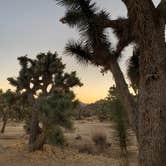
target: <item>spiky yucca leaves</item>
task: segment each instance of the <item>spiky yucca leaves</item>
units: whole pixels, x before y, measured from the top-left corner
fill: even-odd
[[[121,150],[123,151],[127,151],[127,141],[128,140],[127,136],[128,138],[127,133],[127,120],[125,118],[127,117],[125,117],[123,109],[124,109],[122,105],[119,100],[115,99],[117,100],[112,101],[112,117],[111,115],[112,120],[116,123],[116,127],[118,139],[120,146]]]
[[[117,133],[118,139],[120,146],[121,150],[126,153],[127,151],[128,134],[127,129],[128,131],[128,125],[129,127],[127,116],[125,112],[124,108],[119,99],[119,98],[116,87],[114,86],[112,87],[110,87],[108,95],[106,99],[108,105],[111,110],[111,119],[115,122],[116,126]]]
[[[30,60],[27,56],[22,56],[24,57],[19,57],[18,60],[21,67],[20,72],[19,70],[19,74],[17,78],[8,78],[9,83],[16,88],[17,91],[21,91],[23,90],[28,91],[32,88],[30,88],[31,80],[33,79],[32,66],[31,68],[32,64]]]
[[[139,48],[134,48],[132,57],[129,59],[129,62],[127,72],[128,77],[130,78],[131,84],[135,92],[137,93],[138,88],[139,84],[139,60],[140,52]]]
[[[55,92],[46,98],[45,97],[41,97],[40,104],[40,121],[42,122],[43,128],[43,133],[45,140],[45,142],[55,145],[58,144],[62,145],[64,144],[64,140],[63,133],[61,129],[61,127],[67,128],[70,129],[72,128],[72,110],[76,107],[77,103],[77,100],[75,100],[75,96],[72,91],[63,93],[57,92]]]
[[[53,126],[59,126],[63,127],[68,128],[70,129],[72,126],[71,115],[72,117],[72,111],[75,107],[77,104],[77,100],[75,100],[75,96],[72,91],[64,93],[55,92],[46,98],[42,98],[41,96],[40,109],[40,113],[41,111],[40,117],[42,122],[45,123],[46,126],[44,127],[48,127],[49,131]]]
[[[101,65],[101,66],[107,62],[113,52],[111,48],[111,45],[108,39],[108,37],[105,31],[104,22],[104,21],[109,19],[109,14],[106,12],[102,10],[98,12],[96,6],[96,4],[91,2],[90,0],[85,0],[69,1],[71,2],[64,0],[65,1],[57,0],[61,5],[66,5],[67,9],[65,16],[61,20],[62,22],[67,24],[72,27],[76,26],[78,29],[80,33],[81,37],[81,42],[70,42],[67,44],[66,51],[67,52],[75,54],[78,58],[79,60],[84,59],[87,61],[91,61],[93,64],[97,65]],[[90,57],[89,59],[89,55],[91,55]]]
[[[57,53],[53,53],[49,52],[47,54],[43,53],[37,55],[36,59],[31,59],[26,56],[18,58],[18,59],[20,63],[21,67],[18,78],[7,78],[10,83],[10,84],[16,87],[17,91],[19,91],[26,96],[26,93],[29,93],[30,90],[34,95],[38,95],[37,91],[41,90],[43,94],[44,93],[48,94],[59,89],[64,88],[62,89],[67,89],[77,85],[81,87],[82,84],[78,78],[76,76],[76,72],[66,73],[64,72],[65,66],[62,62],[60,58],[57,57]]]
[[[76,56],[74,55],[79,55],[77,56],[76,57],[78,61],[78,62],[85,63],[85,64],[91,62],[92,62],[93,55],[93,51],[91,51],[89,47],[84,45],[83,43],[78,41],[79,42],[76,42],[72,40],[70,41],[66,44],[65,51],[66,54]]]
[[[55,0],[59,3],[58,4],[66,7],[66,11],[65,15],[61,20],[61,22],[67,24],[71,27],[75,27],[79,30],[81,37],[81,41],[82,45],[81,49],[77,46],[78,51],[77,52],[72,52],[77,56],[81,56],[81,60],[82,58],[82,51],[78,50],[84,50],[84,48],[90,48],[90,53],[94,52],[93,53],[91,60],[93,64],[101,65],[102,67],[107,68],[107,63],[111,60],[116,59],[121,55],[121,51],[127,46],[134,40],[134,35],[132,34],[131,25],[130,21],[126,19],[120,18],[116,20],[111,20],[110,17],[109,13],[103,10],[98,10],[97,6],[96,8],[96,3],[94,3],[90,0],[70,0],[70,2],[67,0]],[[112,49],[111,44],[108,38],[109,38],[107,33],[106,32],[107,27],[108,28],[112,28],[119,41],[115,50]],[[73,48],[72,44],[72,43],[67,44],[72,46],[70,47]],[[81,44],[77,43],[73,45],[79,45]],[[87,49],[85,49],[85,52],[87,52]],[[69,52],[73,51],[71,49]],[[90,59],[85,59],[88,60]]]

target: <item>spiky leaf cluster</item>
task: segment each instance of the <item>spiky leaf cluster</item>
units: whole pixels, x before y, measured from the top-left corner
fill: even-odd
[[[124,110],[124,108],[122,104],[119,99],[119,94],[118,96],[117,90],[115,86],[111,87],[110,87],[109,91],[108,96],[106,99],[106,100],[111,112],[111,119],[115,122],[116,126],[117,136],[120,146],[121,149],[126,151],[127,150],[128,134],[127,130],[128,128],[128,121],[127,116]]]
[[[9,83],[17,88],[16,89],[24,94],[31,92],[35,95],[39,95],[38,94],[39,89],[42,93],[49,93],[62,89],[66,89],[71,88],[76,85],[82,86],[80,85],[82,85],[80,81],[76,76],[76,75],[75,71],[69,74],[64,72],[65,66],[62,62],[60,58],[57,57],[57,53],[52,54],[51,52],[46,53],[48,54],[42,53],[37,55],[36,59],[31,59],[26,56],[18,58],[21,67],[18,78],[8,78]]]
[[[71,118],[72,114],[72,110],[74,109],[77,104],[77,100],[75,100],[75,96],[73,92],[71,90],[70,92],[66,92],[65,94],[57,92],[56,92],[52,94],[46,98],[42,98],[40,104],[40,109],[41,115],[40,113],[40,118],[43,123],[46,123],[46,125],[49,129],[53,128],[52,129],[56,126],[61,126],[67,128],[71,128],[72,123]]]
[[[111,45],[108,39],[108,35],[107,35],[105,30],[104,23],[107,20],[109,20],[109,15],[106,11],[102,10],[98,10],[95,3],[94,2],[93,4],[91,0],[57,0],[58,4],[62,5],[66,7],[66,11],[65,15],[61,20],[62,22],[67,24],[71,27],[75,27],[79,30],[81,37],[80,41],[74,42],[69,41],[69,42],[66,47],[66,52],[71,53],[77,56],[79,60],[84,59],[91,62],[96,65],[101,65],[106,62],[113,52],[111,48]]]
[[[121,57],[123,49],[132,43],[136,43],[137,41],[136,37],[133,31],[133,25],[130,19],[122,18],[118,18],[115,20],[111,20],[109,13],[103,10],[99,10],[96,6],[96,3],[92,2],[92,0],[56,0],[60,6],[65,6],[66,10],[65,16],[61,20],[61,22],[66,24],[71,27],[75,27],[79,30],[81,39],[77,41],[70,40],[67,44],[65,48],[65,52],[70,55],[74,55],[79,62],[83,62],[84,64],[89,62],[98,66],[101,66],[103,72],[110,70],[110,64],[118,60],[119,57]],[[118,40],[118,42],[115,49],[112,49],[111,44],[108,33],[106,33],[107,28],[111,28],[116,36]],[[137,71],[133,71],[129,74],[129,78],[131,78],[132,85],[135,90],[136,84],[133,84],[134,75],[137,75]],[[129,64],[129,68],[132,67],[131,63]],[[135,58],[138,55],[134,55]],[[135,82],[139,82],[136,79]]]
[[[139,62],[140,50],[138,48],[134,48],[132,57],[129,59],[128,69],[127,70],[127,74],[130,79],[132,86],[136,92],[138,90],[139,82]]]

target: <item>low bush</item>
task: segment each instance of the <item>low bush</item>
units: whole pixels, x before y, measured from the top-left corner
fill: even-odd
[[[79,149],[79,153],[85,153],[90,154],[94,154],[94,149],[92,145],[90,144],[84,144],[80,145]]]
[[[78,135],[74,138],[77,140],[81,140],[83,138],[79,135]]]
[[[50,144],[55,145],[64,146],[66,141],[65,142],[65,138],[62,130],[60,127],[55,127],[53,132],[52,129],[49,133],[48,131],[47,139],[47,143]]]
[[[107,142],[107,137],[105,133],[101,132],[97,132],[93,134],[92,139],[92,140],[96,146],[99,152],[101,152],[106,149],[108,143]]]

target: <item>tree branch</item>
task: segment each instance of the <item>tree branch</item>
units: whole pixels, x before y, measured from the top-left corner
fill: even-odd
[[[126,24],[130,21],[127,19],[118,19],[114,20],[105,20],[104,22],[104,26],[103,24],[104,28],[111,28],[116,29],[124,25],[125,24]]]
[[[139,141],[138,134],[138,113],[136,101],[134,100],[134,96],[132,96],[128,88],[128,86],[125,79],[124,80],[124,76],[121,70],[117,61],[110,63],[109,68],[110,66],[110,70],[114,78],[116,85],[120,98],[121,101],[125,108],[126,114],[127,112],[129,122],[135,132],[137,139],[137,141]]]
[[[105,20],[104,23],[104,27],[107,28],[112,28],[117,37],[118,37],[119,41],[117,45],[116,52],[117,58],[118,56],[125,47],[129,45],[133,40],[134,42],[134,36],[132,32],[132,29],[129,19],[124,19],[120,18],[116,20]]]

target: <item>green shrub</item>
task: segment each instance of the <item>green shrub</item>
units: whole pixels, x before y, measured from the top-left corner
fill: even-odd
[[[97,151],[100,152],[101,152],[106,149],[107,145],[107,138],[106,134],[100,131],[95,133],[94,133],[92,137],[92,141],[93,141],[97,148]]]
[[[64,146],[65,142],[65,138],[62,130],[60,127],[55,127],[54,129],[50,130],[49,130],[47,134],[48,134],[47,137],[47,143],[50,144],[55,145]]]

